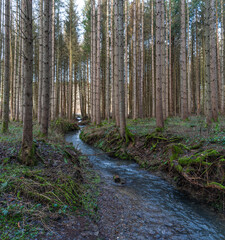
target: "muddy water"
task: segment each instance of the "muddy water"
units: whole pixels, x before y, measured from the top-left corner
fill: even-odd
[[[135,162],[115,159],[108,156],[100,150],[86,144],[79,138],[80,131],[66,135],[67,142],[70,142],[84,154],[91,155],[89,158],[95,169],[99,171],[102,179],[107,188],[115,190],[121,194],[132,200],[133,205],[130,209],[129,214],[125,214],[125,219],[121,228],[118,239],[175,239],[179,240],[188,239],[203,239],[207,240],[212,239],[225,239],[225,220],[219,215],[210,210],[204,205],[192,200],[183,194],[179,193],[176,189],[164,180],[144,170],[139,169],[139,167]],[[117,174],[126,180],[126,184],[121,186],[114,183],[112,177]]]

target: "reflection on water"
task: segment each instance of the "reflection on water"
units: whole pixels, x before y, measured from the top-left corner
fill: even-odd
[[[132,218],[132,223],[136,228],[137,239],[209,239],[225,239],[225,220],[221,218],[221,216],[207,209],[206,206],[190,199],[185,195],[180,193],[172,186],[164,180],[144,170],[139,169],[138,165],[132,161],[120,160],[110,157],[105,154],[95,155],[96,154],[102,153],[102,151],[86,144],[79,138],[80,131],[79,131],[66,135],[66,141],[70,142],[84,154],[91,155],[89,158],[95,169],[99,171],[105,183],[109,185],[109,187],[116,188],[120,193],[130,197],[138,204],[137,208],[132,210],[132,214],[128,217]],[[126,180],[126,184],[122,186],[116,184],[112,181],[113,175],[117,174]]]

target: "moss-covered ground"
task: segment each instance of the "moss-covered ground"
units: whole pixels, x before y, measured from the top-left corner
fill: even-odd
[[[96,199],[98,193],[96,184],[100,179],[94,172],[90,170],[88,160],[83,156],[71,145],[65,144],[63,133],[78,128],[77,124],[60,119],[51,124],[48,141],[41,137],[39,126],[34,123],[34,143],[36,151],[37,165],[33,167],[28,167],[20,164],[19,153],[21,145],[22,133],[22,124],[15,122],[9,123],[9,132],[0,135],[0,239],[4,240],[29,239],[47,239],[48,234],[52,234],[51,226],[56,225],[53,223],[66,218],[70,216],[83,215],[90,217],[96,217],[97,204]],[[0,121],[0,128],[2,127]]]
[[[81,132],[81,137],[84,141],[97,147],[107,152],[112,156],[118,157],[124,159],[134,159],[140,166],[149,170],[155,170],[167,173],[179,189],[184,190],[188,192],[195,197],[211,204],[218,209],[224,210],[225,198],[224,200],[225,186],[225,130],[225,118],[220,118],[218,122],[211,125],[207,126],[203,117],[191,117],[184,121],[178,118],[170,118],[166,120],[164,129],[155,129],[156,124],[155,119],[147,119],[127,120],[126,139],[121,139],[118,130],[113,122],[104,121],[100,126],[89,125]]]

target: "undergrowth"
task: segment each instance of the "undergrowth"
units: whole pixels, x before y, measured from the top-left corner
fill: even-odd
[[[65,144],[63,134],[57,131],[50,129],[49,141],[38,136],[39,132],[39,127],[34,124],[34,142],[37,151],[38,165],[31,167],[24,166],[19,163],[18,154],[21,146],[22,126],[20,123],[10,123],[9,127],[9,132],[0,137],[0,239],[8,240],[27,239],[38,239],[40,235],[49,232],[49,227],[53,222],[70,215],[87,215],[93,218],[97,217],[97,196],[98,192],[96,183],[99,181],[99,177],[90,170],[87,159],[83,156],[69,144]]]
[[[78,129],[80,129],[77,123],[73,122],[75,121],[71,121],[61,118],[59,118],[57,119],[53,121],[52,121],[50,126],[52,130],[59,132],[64,134],[70,131],[80,130]]]

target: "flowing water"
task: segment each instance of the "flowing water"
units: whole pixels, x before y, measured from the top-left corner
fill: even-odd
[[[129,236],[134,236],[132,239],[177,239],[181,240],[186,239],[203,239],[207,240],[212,239],[225,239],[225,220],[219,215],[209,209],[205,206],[189,198],[185,195],[179,192],[167,182],[161,178],[139,168],[137,164],[131,161],[121,160],[109,157],[100,150],[86,144],[79,138],[80,131],[66,135],[66,141],[70,142],[84,154],[89,155],[90,162],[92,163],[95,170],[98,170],[104,183],[109,188],[113,188],[120,193],[133,199],[138,205],[136,208],[132,208],[132,212],[129,216],[126,224],[132,224],[134,230],[128,230],[129,233],[121,233],[122,239],[131,239]],[[118,175],[126,180],[126,184],[122,185],[115,184],[113,181],[113,175]],[[134,231],[132,234],[130,231]]]

